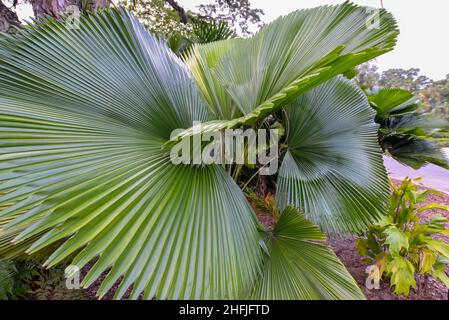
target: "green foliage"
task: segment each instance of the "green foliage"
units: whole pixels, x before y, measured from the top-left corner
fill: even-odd
[[[384,71],[380,77],[379,82],[379,86],[386,88],[400,88],[405,90],[410,91],[414,94],[418,94],[420,90],[425,88],[433,81],[425,75],[420,74],[420,69],[416,68],[404,69],[396,68]]]
[[[449,120],[449,75],[447,75],[446,78],[438,81],[434,81],[429,85],[425,88],[419,91],[419,93],[422,99],[424,107],[424,111],[448,120]]]
[[[425,113],[443,119],[449,120],[449,74],[446,78],[439,80],[433,80],[420,73],[420,70],[416,68],[408,69],[391,69],[379,74],[376,64],[371,63],[367,63],[358,67],[358,74],[356,78],[357,84],[364,90],[371,92],[381,88],[399,88],[410,92],[419,97],[421,101],[419,110],[419,113]]]
[[[439,131],[432,134],[431,138],[428,138],[431,140],[437,145],[442,148],[449,148],[449,131],[445,130],[441,130],[443,131]]]
[[[369,102],[377,113],[376,118],[376,122],[380,125],[379,130],[379,142],[385,154],[391,156],[398,161],[417,170],[429,163],[431,163],[449,169],[449,161],[440,146],[433,141],[435,133],[449,126],[449,122],[435,117],[431,115],[421,113],[419,107],[419,98],[415,96],[407,90],[395,88],[386,88],[368,95]]]
[[[196,11],[190,11],[183,8],[181,2],[162,0],[124,0],[119,3],[130,11],[134,13],[145,26],[152,32],[156,34],[161,34],[167,38],[175,34],[191,39],[194,36],[198,36],[199,32],[198,28],[202,21],[207,22],[206,27],[211,28],[211,25],[216,24],[213,28],[214,33],[219,32],[219,35],[204,34],[206,28],[200,26],[202,34],[200,38],[208,41],[200,41],[200,44],[227,38],[231,35],[237,33],[244,35],[250,35],[262,26],[261,16],[264,14],[262,10],[252,7],[250,2],[246,0],[217,0],[204,4],[199,4]],[[224,33],[229,36],[223,37]]]
[[[208,43],[216,41],[224,40],[236,37],[236,34],[229,26],[225,21],[215,20],[211,20],[209,21],[201,19],[196,19],[193,23],[193,28],[194,42],[201,44]]]
[[[80,289],[74,290],[66,288],[66,282],[64,269],[60,267],[47,270],[41,267],[41,263],[33,260],[6,260],[2,259],[0,262],[0,300],[12,300],[30,298],[40,300],[82,300],[87,299],[86,293]]]
[[[4,260],[0,260],[0,300],[6,300],[11,298],[15,298],[19,295],[15,287],[15,283],[14,278],[16,271],[13,264],[11,262]]]
[[[196,18],[191,22],[192,30],[187,36],[184,36],[180,33],[174,33],[166,38],[168,47],[179,56],[183,56],[194,44],[202,44],[229,39],[236,37],[235,32],[230,28],[226,22],[222,21],[208,21],[200,18]]]
[[[40,265],[34,261],[30,260],[23,261],[19,260],[15,261],[2,259],[0,261],[0,300],[14,300],[23,298],[32,292],[33,288],[33,280],[41,278]]]
[[[247,198],[251,201],[253,207],[263,211],[264,213],[268,213],[269,214],[277,221],[280,215],[279,209],[278,208],[276,204],[275,197],[270,193],[263,197],[259,196],[256,192],[252,191],[250,191],[246,193]]]
[[[243,35],[249,35],[253,33],[254,29],[259,29],[263,24],[261,18],[264,14],[263,10],[256,8],[252,8],[250,0],[214,0],[207,3],[201,4],[198,7],[200,16],[205,17],[211,20],[217,20],[226,22],[229,25],[235,27],[235,31]]]
[[[63,268],[59,267],[48,270],[43,269],[36,266],[37,271],[37,275],[33,277],[33,280],[30,284],[30,290],[28,291],[28,295],[31,299],[38,300],[85,300],[89,299],[84,289],[68,289],[66,285],[66,280],[64,270]]]
[[[329,248],[322,243],[324,235],[312,222],[326,230],[340,232],[358,231],[374,222],[385,209],[388,192],[386,174],[376,139],[377,128],[373,120],[374,113],[361,90],[339,75],[361,63],[392,50],[398,33],[396,22],[386,10],[380,11],[380,28],[368,29],[365,23],[370,14],[365,8],[346,2],[339,5],[296,11],[264,27],[254,37],[223,40],[193,47],[183,61],[127,12],[121,9],[112,9],[81,17],[79,30],[64,28],[64,22],[51,19],[31,25],[16,38],[2,39],[0,45],[0,181],[0,253],[45,255],[45,267],[54,267],[66,260],[80,268],[95,262],[81,283],[86,288],[107,273],[98,291],[101,298],[119,281],[114,297],[120,299],[132,287],[130,298],[163,299],[230,299],[246,297],[287,298],[322,298],[343,299],[364,298],[355,282]],[[169,152],[172,132],[180,128],[189,137],[193,121],[202,121],[205,132],[251,125],[256,129],[277,112],[284,113],[283,124],[288,133],[288,155],[282,160],[278,193],[281,210],[294,205],[297,209],[281,218],[272,234],[259,223],[243,192],[224,168],[216,164],[188,165],[171,163]],[[67,52],[77,52],[67,60]],[[284,286],[291,278],[294,285]]]
[[[417,289],[415,275],[416,273],[433,277],[444,284],[449,288],[449,278],[445,273],[445,269],[449,262],[449,244],[434,237],[436,235],[449,235],[449,230],[445,229],[445,225],[449,220],[440,215],[434,215],[428,222],[424,222],[419,219],[419,214],[431,210],[440,210],[449,211],[449,206],[433,203],[423,204],[429,194],[440,194],[436,190],[418,190],[412,180],[407,178],[398,187],[391,183],[393,191],[390,204],[389,213],[377,225],[370,227],[363,238],[358,239],[356,247],[360,255],[367,257],[367,261],[376,265],[379,269],[378,277],[384,277],[390,280],[396,294],[403,294],[408,296],[411,288]]]
[[[318,227],[306,220],[299,212],[292,208],[286,208],[281,214],[273,230],[267,233],[264,242],[267,248],[265,254],[262,275],[255,285],[251,297],[258,299],[295,299],[299,300],[310,299],[339,299],[343,298],[347,300],[358,299],[365,299],[363,294],[352,277],[328,245],[324,244],[325,236]]]
[[[362,91],[343,77],[337,77],[297,98],[285,108],[289,125],[287,141],[288,148],[279,170],[278,187],[276,197],[279,207],[283,209],[290,205],[301,209],[306,217],[326,231],[338,233],[345,232],[356,232],[377,221],[382,215],[387,205],[388,193],[387,177],[380,154],[376,137],[377,127],[373,121],[374,113],[367,102]]]
[[[125,0],[120,2],[126,9],[134,13],[135,16],[152,32],[156,34],[161,34],[166,37],[176,34],[181,36],[188,37],[191,35],[192,28],[190,23],[181,23],[178,12],[171,7],[165,0]]]
[[[380,74],[377,72],[378,68],[375,64],[368,62],[360,65],[356,67],[357,74],[354,78],[354,82],[363,90],[367,92],[371,92],[371,91],[379,86],[379,82]]]

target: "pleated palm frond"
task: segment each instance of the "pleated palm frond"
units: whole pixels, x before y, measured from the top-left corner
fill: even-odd
[[[368,96],[371,105],[377,113],[376,118],[376,122],[380,124],[379,137],[380,144],[385,153],[401,163],[415,169],[418,169],[430,163],[449,169],[449,160],[442,149],[432,141],[432,134],[437,131],[449,127],[448,121],[436,118],[430,114],[419,113],[419,98],[415,96],[407,90],[395,88],[386,88]]]
[[[193,33],[195,37],[195,43],[209,43],[217,41],[224,40],[236,37],[235,31],[230,28],[227,22],[220,20],[215,20],[207,21],[201,19],[193,21],[192,25]]]
[[[14,218],[4,226],[6,239],[13,237],[17,245],[28,243],[27,253],[33,254],[62,241],[47,259],[46,266],[52,266],[76,253],[72,264],[81,267],[98,257],[83,283],[86,287],[112,266],[98,293],[103,296],[119,278],[124,276],[115,297],[120,298],[133,283],[132,298],[138,297],[144,290],[146,298],[235,298],[244,294],[259,272],[261,257],[256,218],[240,189],[221,167],[211,166],[203,168],[172,165],[167,154],[161,151],[161,144],[168,139],[173,129],[187,127],[195,120],[206,121],[211,119],[199,93],[185,66],[165,45],[147,32],[135,19],[123,11],[112,10],[81,19],[81,29],[66,29],[63,22],[50,20],[43,24],[32,25],[15,40],[5,39],[1,46],[0,63],[0,141],[0,203],[9,205],[0,212],[0,219]]]
[[[381,144],[386,154],[402,164],[417,170],[431,163],[446,169],[449,169],[449,161],[444,152],[441,148],[431,141],[414,136],[414,135],[398,133],[391,133],[382,137]]]
[[[176,55],[181,56],[193,45],[192,41],[182,35],[178,33],[176,33],[172,35],[168,37],[167,36],[166,42],[167,40],[167,45]]]
[[[264,118],[306,91],[358,65],[393,49],[398,32],[395,20],[386,10],[379,10],[379,28],[371,28],[367,25],[372,15],[368,9],[346,2],[336,6],[327,6],[297,11],[278,19],[262,28],[256,35],[248,39],[228,40],[217,43],[196,46],[186,58],[186,62],[192,70],[200,89],[208,102],[212,110],[221,110],[214,113],[218,121],[203,124],[202,131],[206,132],[235,127],[244,124],[252,124]],[[192,128],[176,136],[173,140],[193,135],[199,130]],[[222,93],[225,87],[226,94]]]
[[[368,95],[368,98],[372,106],[376,110],[378,118],[379,117],[404,114],[416,111],[418,108],[419,98],[408,91],[403,89],[395,88],[387,88],[379,90],[376,94]]]
[[[300,300],[335,299],[343,299],[347,300],[358,299],[365,299],[363,294],[351,276],[329,246],[323,243],[325,237],[318,227],[308,221],[292,208],[287,208],[281,215],[272,233],[266,240],[268,252],[265,256],[264,267],[261,278],[256,284],[252,293],[252,298],[259,299],[296,299]]]
[[[288,135],[287,139],[288,149],[281,166],[278,179],[277,202],[281,209],[290,206],[297,207],[311,220],[327,231],[336,232],[358,231],[375,222],[385,213],[389,191],[386,173],[382,160],[381,151],[376,138],[378,127],[374,122],[374,112],[362,90],[343,77],[337,77],[312,90],[293,101],[286,107],[288,123]]]
[[[0,242],[0,255],[11,248],[7,243],[12,240],[16,248],[7,255],[48,253],[45,264],[48,268],[68,259],[79,269],[95,261],[81,284],[88,286],[107,272],[98,293],[101,297],[120,280],[115,297],[120,298],[132,287],[130,298],[148,298],[223,299],[247,297],[266,265],[261,243],[263,230],[242,192],[226,171],[219,165],[195,166],[172,164],[165,148],[174,129],[189,129],[194,121],[202,121],[211,130],[256,122],[289,103],[294,105],[300,95],[358,64],[392,49],[397,35],[396,22],[386,11],[381,11],[380,29],[367,28],[367,8],[345,4],[298,11],[274,22],[250,39],[232,39],[194,48],[184,64],[167,46],[166,42],[151,35],[134,17],[122,10],[113,9],[82,17],[80,29],[68,29],[63,21],[48,20],[28,27],[15,38],[0,39]],[[320,186],[310,177],[299,195],[291,194],[290,202],[314,221],[330,230],[354,230],[375,220],[382,207],[386,181],[379,150],[371,144],[374,138],[372,116],[344,81],[338,78],[326,83],[336,85],[331,96],[340,108],[315,104],[321,118],[311,117],[318,127],[310,131],[327,139],[310,159],[328,166],[317,172]],[[317,271],[308,275],[324,298],[356,297],[358,290],[354,282],[348,282],[344,272],[330,273],[318,262]],[[333,261],[327,250],[318,249],[314,258]],[[317,292],[305,295],[299,286],[290,297],[313,298]],[[291,152],[299,162],[308,163],[298,152]],[[309,106],[300,104],[301,112],[313,113]],[[366,161],[366,172],[361,174],[359,164]],[[323,192],[325,188],[340,191],[334,195]],[[322,161],[324,155],[336,157],[334,161]],[[326,109],[336,117],[330,123]],[[337,289],[324,285],[327,278]],[[293,140],[291,149],[302,144]],[[337,98],[349,94],[340,104]],[[305,201],[304,194],[314,196]]]

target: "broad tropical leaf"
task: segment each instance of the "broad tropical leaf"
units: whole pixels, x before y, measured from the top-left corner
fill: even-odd
[[[187,50],[191,47],[192,43],[193,42],[182,35],[178,33],[176,33],[166,38],[167,45],[176,55],[181,56]]]
[[[379,28],[370,28],[368,24],[372,13],[366,8],[346,2],[336,6],[328,6],[296,11],[262,28],[256,35],[249,39],[229,40],[211,44],[196,46],[186,60],[193,73],[202,92],[218,120],[203,126],[203,131],[214,131],[257,122],[308,90],[357,65],[389,51],[394,47],[398,33],[396,23],[390,14],[384,10],[380,10],[379,15],[380,21]],[[178,135],[174,140],[194,134],[192,129]]]
[[[388,245],[390,251],[393,256],[398,255],[400,251],[403,247],[406,250],[410,249],[409,248],[409,241],[408,237],[403,231],[399,230],[396,226],[393,225],[389,227],[383,232],[386,234],[385,245]]]
[[[354,280],[333,252],[330,247],[323,243],[325,237],[318,227],[310,223],[295,210],[288,207],[281,215],[273,231],[266,239],[269,255],[265,255],[264,267],[261,279],[257,283],[252,294],[252,298],[259,299],[364,299],[364,296]]]
[[[104,295],[119,278],[123,276],[115,297],[120,298],[132,284],[132,298],[137,298],[143,291],[146,298],[236,298],[245,294],[258,274],[262,257],[256,219],[242,192],[223,169],[215,165],[204,168],[173,165],[161,148],[173,129],[190,127],[194,120],[205,121],[212,119],[186,67],[167,47],[165,42],[152,36],[132,16],[121,10],[111,10],[81,18],[81,29],[67,29],[63,23],[53,20],[31,25],[15,39],[4,39],[0,46],[0,182],[0,203],[5,207],[0,213],[1,221],[9,220],[0,235],[7,239],[14,235],[14,242],[19,246],[25,242],[28,253],[35,253],[52,246],[53,250],[45,265],[51,266],[74,254],[73,264],[81,268],[95,258],[96,262],[82,283],[87,287],[112,266],[99,291],[100,296]]]
[[[430,141],[422,139],[406,134],[388,134],[382,138],[382,147],[386,153],[401,163],[415,169],[419,169],[430,163],[449,169],[448,159],[442,149]]]
[[[282,208],[293,206],[305,213],[306,217],[327,231],[341,232],[358,231],[371,224],[386,213],[388,194],[388,182],[382,160],[381,151],[376,138],[377,126],[374,122],[374,114],[363,92],[348,80],[342,77],[337,77],[301,96],[286,107],[288,123],[287,152],[284,158],[279,172],[277,198],[278,205]]]
[[[430,115],[418,113],[419,98],[406,90],[394,88],[386,88],[368,96],[371,105],[377,113],[376,118],[376,122],[380,124],[379,141],[384,152],[400,162],[415,169],[418,169],[429,163],[432,163],[445,168],[449,168],[449,162],[443,150],[430,140],[431,134],[438,130],[448,127],[448,122],[444,120],[435,118]]]
[[[405,258],[401,256],[396,256],[389,263],[387,267],[387,271],[391,276],[391,285],[394,285],[394,292],[397,294],[405,294],[407,297],[409,294],[410,288],[416,288],[416,281],[414,275],[414,267],[410,261]]]
[[[413,112],[417,110],[419,101],[419,98],[415,96],[411,93],[409,91],[397,88],[386,88],[378,91],[376,94],[370,95],[368,97],[371,104],[376,111],[378,116],[383,117],[383,116],[396,115]]]

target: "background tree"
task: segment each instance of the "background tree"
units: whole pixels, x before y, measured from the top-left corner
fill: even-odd
[[[263,24],[260,17],[265,13],[260,9],[252,8],[249,0],[215,0],[214,3],[208,4],[202,4],[198,7],[201,15],[213,19],[217,19],[228,22],[229,25],[236,26],[237,30],[244,35],[252,34],[250,29],[251,25],[256,27],[261,27]]]
[[[362,65],[357,68],[358,73],[354,80],[361,88],[370,92],[379,88],[399,88],[407,90],[419,97],[421,99],[419,112],[424,113],[429,113],[435,116],[449,120],[449,74],[443,79],[436,81],[420,73],[420,69],[416,68],[412,68],[407,70],[403,69],[390,69],[380,73],[377,66],[373,62],[369,62]]]
[[[192,22],[199,19],[204,20],[216,20],[226,22],[234,31],[244,35],[249,35],[252,29],[258,29],[262,24],[261,17],[263,14],[263,10],[252,8],[249,0],[216,0],[210,4],[202,4],[198,6],[198,12],[186,10],[181,3],[173,0],[124,0],[120,3],[134,13],[145,26],[154,32],[170,35],[174,33],[178,33],[187,36],[191,35],[192,29]]]
[[[425,111],[441,117],[445,118],[449,120],[449,75],[447,75],[445,79],[437,81],[432,82],[432,84],[420,91],[420,95],[423,103],[425,107]]]
[[[419,91],[431,85],[432,81],[430,78],[424,75],[420,74],[420,68],[415,68],[407,69],[395,68],[383,72],[379,80],[379,85],[382,87],[391,87],[404,89],[410,91],[415,94],[419,94]]]
[[[376,87],[379,86],[380,75],[378,72],[378,66],[371,62],[368,62],[361,65],[357,68],[357,74],[354,79],[355,82],[364,90],[371,90]]]
[[[15,32],[15,26],[19,26],[20,22],[18,17],[16,13],[7,6],[0,0],[0,32],[4,32],[13,33]]]
[[[159,33],[168,36],[174,34],[179,34],[185,37],[190,36],[192,29],[189,23],[194,13],[187,12],[174,1],[156,0],[125,0],[120,3],[130,11],[132,11],[147,28],[154,33]]]

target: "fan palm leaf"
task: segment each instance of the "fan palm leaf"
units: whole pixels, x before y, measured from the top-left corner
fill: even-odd
[[[351,276],[333,252],[330,247],[324,244],[325,237],[318,227],[312,224],[292,208],[286,208],[267,240],[268,254],[265,255],[263,273],[252,291],[252,297],[258,299],[296,299],[300,300],[335,299],[364,299],[364,296]]]
[[[254,37],[246,39],[233,39],[205,45],[197,45],[186,58],[186,62],[192,70],[201,90],[217,120],[202,125],[201,132],[210,132],[246,124],[253,124],[261,120],[298,96],[337,75],[345,72],[361,63],[392,50],[398,33],[396,22],[386,10],[379,10],[379,28],[369,28],[367,24],[371,17],[370,10],[346,2],[336,6],[326,6],[305,10],[296,11],[275,21],[261,29]],[[199,128],[191,128],[177,136],[167,145],[172,146],[174,141],[197,133]]]
[[[0,70],[1,93],[0,132],[2,143],[0,158],[1,203],[12,204],[1,211],[0,217],[17,217],[5,225],[5,230],[19,230],[13,241],[20,244],[31,239],[35,240],[26,252],[35,253],[61,240],[66,240],[48,258],[46,265],[51,267],[73,253],[78,253],[71,264],[81,268],[93,259],[99,257],[84,280],[86,287],[113,265],[99,292],[100,297],[123,275],[122,285],[116,294],[119,299],[134,282],[133,298],[144,291],[147,298],[234,298],[242,295],[254,279],[259,269],[261,255],[255,216],[239,188],[220,166],[201,168],[172,165],[168,155],[161,151],[161,144],[168,139],[173,128],[188,127],[194,120],[207,121],[210,116],[186,68],[164,43],[151,36],[135,19],[123,11],[110,10],[100,15],[84,18],[80,30],[66,29],[62,22],[50,20],[45,24],[33,25],[16,40],[5,39]]]
[[[370,106],[362,90],[343,77],[337,77],[310,91],[289,104],[286,108],[289,126],[287,140],[288,150],[284,158],[279,172],[277,198],[277,202],[281,209],[290,206],[298,207],[311,221],[316,223],[323,229],[330,232],[352,232],[359,231],[377,221],[385,212],[389,192],[386,173],[382,160],[380,149],[376,137],[378,126],[373,121],[375,113]]]
[[[22,249],[31,255],[50,250],[45,266],[50,267],[70,257],[72,265],[81,268],[95,261],[82,284],[87,287],[107,271],[98,293],[102,297],[116,282],[121,281],[114,297],[121,298],[131,286],[131,298],[149,298],[220,299],[246,297],[261,273],[265,258],[260,245],[264,232],[242,192],[224,169],[217,165],[199,166],[173,165],[165,148],[173,130],[181,128],[188,130],[196,120],[205,123],[212,130],[260,121],[267,115],[295,101],[300,95],[358,64],[392,49],[397,35],[396,23],[386,11],[381,11],[381,28],[366,29],[367,10],[345,2],[341,5],[299,11],[270,24],[251,39],[233,39],[195,47],[185,64],[160,40],[150,34],[133,16],[122,10],[113,9],[82,17],[79,29],[68,29],[63,21],[49,20],[29,26],[15,38],[8,37],[0,39],[0,207],[1,239],[11,239],[18,249],[10,255],[19,254]],[[346,106],[340,118],[347,116],[363,126],[361,138],[349,131],[349,146],[338,155],[348,162],[349,152],[360,148],[353,163],[368,160],[368,172],[363,176],[358,171],[346,180],[341,177],[349,173],[345,165],[339,166],[343,193],[341,206],[328,202],[326,214],[337,208],[331,229],[353,229],[374,220],[382,203],[375,207],[371,201],[384,196],[380,156],[371,144],[369,115],[358,102],[356,109],[361,113],[351,117],[351,107]],[[358,289],[352,281],[350,293],[339,289],[332,291],[329,286],[319,285],[322,297],[354,297]],[[306,206],[298,204],[312,220],[317,216],[312,208],[318,208],[318,197],[313,197]],[[313,274],[310,279],[322,277],[319,283],[337,276],[327,272]],[[326,261],[333,260],[325,249],[316,253]],[[291,297],[312,298],[317,294],[297,294]],[[361,205],[362,214],[358,215],[353,212],[355,204]],[[0,253],[9,248],[0,241]],[[353,191],[355,201],[345,202]],[[370,218],[365,215],[368,209],[375,209]],[[341,279],[340,285],[347,287],[349,282]],[[335,146],[325,145],[332,153]],[[369,179],[368,174],[381,176]]]
[[[396,88],[386,88],[380,90],[374,94],[367,95],[371,105],[377,113],[376,120],[380,125],[379,141],[384,152],[403,164],[418,169],[430,163],[440,166],[444,168],[449,168],[449,162],[443,150],[431,140],[432,133],[441,129],[448,127],[448,121],[436,118],[428,114],[419,113],[419,98],[415,96],[407,90]]]

